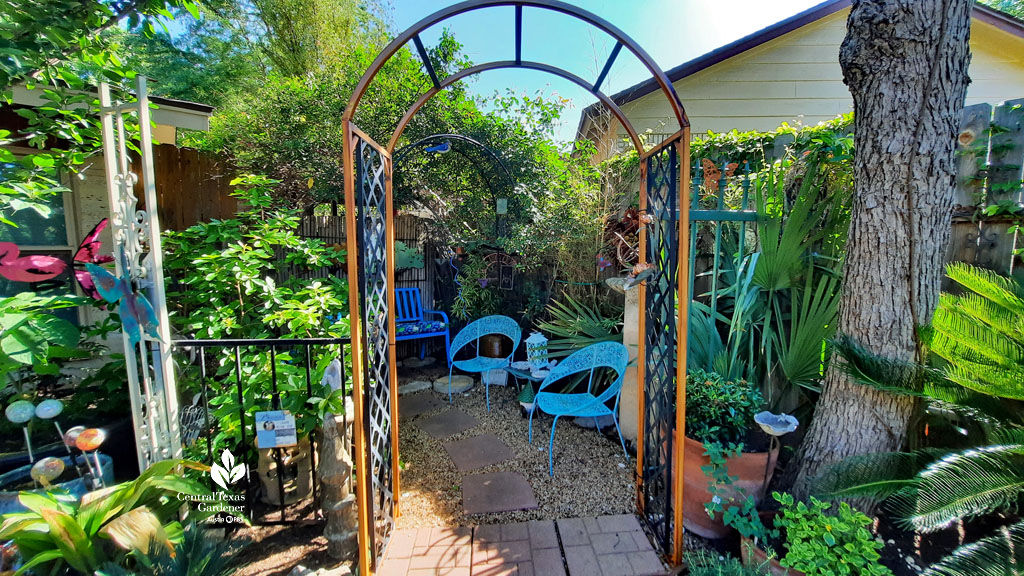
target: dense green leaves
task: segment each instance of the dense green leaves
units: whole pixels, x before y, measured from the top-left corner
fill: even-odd
[[[80,333],[77,327],[65,320],[54,316],[51,312],[58,309],[78,306],[83,303],[82,299],[63,296],[38,296],[33,293],[25,292],[0,300],[0,375],[6,377],[9,372],[31,365],[38,373],[47,370],[51,358],[61,356],[63,350],[75,348],[79,344]]]
[[[181,538],[181,527],[177,518],[183,504],[182,497],[210,495],[210,491],[201,483],[180,475],[184,467],[204,470],[203,466],[193,462],[177,460],[167,460],[153,465],[133,481],[115,485],[88,494],[80,500],[59,491],[41,493],[21,492],[18,500],[29,510],[0,516],[0,539],[13,541],[25,563],[16,574],[43,566],[57,574],[65,565],[80,573],[91,574],[107,562],[121,562],[129,553],[148,553],[151,541],[168,545]],[[192,521],[201,522],[212,514],[194,509],[191,513]]]
[[[165,232],[165,266],[172,323],[176,330],[195,338],[311,338],[348,336],[347,283],[328,272],[344,264],[344,251],[298,234],[299,211],[283,208],[271,193],[277,182],[261,176],[246,176],[233,181],[244,206],[236,218],[200,223],[182,232]],[[240,445],[244,427],[251,426],[255,411],[270,409],[274,372],[283,408],[296,415],[300,434],[307,434],[319,424],[322,411],[337,405],[336,398],[320,386],[320,377],[333,358],[344,358],[346,352],[331,346],[311,349],[313,395],[306,389],[304,349],[280,347],[273,355],[269,349],[241,348],[237,376],[243,383],[241,405],[235,385],[235,357],[232,349],[214,350],[215,372],[207,382],[202,381],[194,365],[182,376],[183,396],[190,397],[208,385],[209,404],[217,424],[213,442],[216,453],[226,448],[238,454],[252,447]],[[312,277],[326,276],[323,280],[308,280]],[[316,410],[308,409],[311,399]]]
[[[775,519],[775,527],[784,532],[786,553],[780,561],[782,566],[798,570],[809,576],[825,576],[838,574],[856,576],[891,576],[892,572],[879,562],[882,543],[874,538],[869,529],[872,519],[850,507],[848,503],[840,503],[834,514],[830,512],[831,504],[822,502],[812,497],[809,503],[795,502],[792,496],[775,492],[773,496],[781,505],[780,515]]]
[[[686,436],[703,444],[716,443],[726,445],[742,443],[754,421],[754,415],[761,410],[763,399],[757,387],[742,380],[732,381],[717,374],[698,370],[690,370],[687,376]]]

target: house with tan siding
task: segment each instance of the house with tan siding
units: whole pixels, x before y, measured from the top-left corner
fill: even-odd
[[[784,123],[812,125],[852,111],[852,98],[843,80],[838,58],[850,9],[851,0],[828,0],[812,8],[667,71],[685,107],[694,137],[711,132],[772,130]],[[970,42],[972,57],[969,69],[971,80],[965,105],[1000,102],[1024,98],[1024,22],[981,4],[974,6]],[[657,143],[674,131],[671,111],[652,79],[633,86],[612,96],[639,133],[648,132],[648,142]],[[583,110],[576,138],[593,139],[604,158],[629,146],[622,142],[626,131],[597,103]]]

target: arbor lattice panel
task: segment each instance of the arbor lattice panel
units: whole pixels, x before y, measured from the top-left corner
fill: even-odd
[[[645,398],[642,482],[643,518],[662,551],[672,552],[673,516],[672,471],[674,450],[672,433],[676,419],[676,304],[678,283],[678,192],[679,162],[676,146],[670,145],[647,159],[647,214],[653,218],[646,226],[647,261],[655,267],[655,273],[646,283],[644,383]]]
[[[363,362],[364,370],[364,424],[367,431],[368,470],[358,472],[368,474],[372,503],[371,553],[375,564],[382,558],[394,524],[394,482],[392,461],[393,457],[391,438],[393,425],[389,376],[390,371],[388,347],[389,340],[387,260],[390,256],[387,249],[387,223],[386,162],[380,151],[368,142],[359,139],[356,146],[356,201],[358,209],[358,259],[361,315],[364,338]]]

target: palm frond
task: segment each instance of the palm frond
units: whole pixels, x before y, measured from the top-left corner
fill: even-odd
[[[975,517],[1004,508],[1016,502],[1024,488],[1024,444],[1010,444],[981,447],[950,454],[928,465],[918,476],[913,486],[894,495],[891,501],[893,510],[905,528],[929,532],[939,530],[958,520]]]
[[[813,212],[816,203],[809,199],[793,203],[789,210],[785,209],[786,202],[785,183],[780,171],[769,170],[764,178],[755,180],[755,197],[758,208],[758,234],[761,244],[760,248],[761,256],[754,275],[754,282],[766,290],[773,291],[790,287],[792,280],[803,264],[803,260],[820,236],[815,233],[820,216]],[[818,166],[816,162],[811,162],[807,165],[798,197],[806,197],[811,188],[815,184]]]
[[[995,397],[1017,400],[1024,400],[1024,366],[1004,368],[960,359],[957,364],[950,366],[947,370],[947,378],[966,388]]]
[[[951,308],[949,304],[940,302],[940,306],[936,311],[932,324],[932,337],[929,343],[933,352],[950,362],[954,362],[961,358],[1003,366],[1018,366],[1024,363],[1024,341],[1019,342],[1013,337],[1020,338],[1020,334],[1007,335],[993,329],[990,325],[958,308]]]
[[[1001,276],[994,272],[955,262],[947,267],[947,275],[971,292],[964,295],[942,294],[931,327],[925,333],[926,341],[933,353],[949,363],[946,374],[953,382],[977,392],[1004,398],[1024,400],[1024,286],[1015,279]]]
[[[779,344],[779,365],[789,381],[801,385],[806,385],[821,378],[823,363],[823,347],[834,332],[840,297],[840,278],[833,276],[822,277],[814,275],[814,266],[806,274],[806,284],[802,290],[791,292],[791,308],[790,327],[788,338],[781,338]]]
[[[945,309],[954,310],[964,315],[988,326],[995,331],[1019,342],[1024,341],[1024,336],[1021,332],[1021,324],[1024,320],[1024,316],[1017,312],[1006,308],[977,294],[971,293],[956,295],[945,293],[940,295],[940,306]]]
[[[1004,576],[1024,573],[1024,520],[999,530],[993,535],[973,543],[961,546],[944,558],[926,569],[921,576]]]
[[[565,294],[565,302],[552,300],[547,309],[550,316],[549,320],[536,324],[540,330],[553,336],[548,343],[549,355],[555,358],[568,355],[575,350],[596,343],[608,341],[622,342],[621,326],[623,317],[613,318],[604,316],[597,307],[590,307]]]
[[[687,360],[692,367],[710,368],[715,358],[723,349],[724,345],[709,307],[700,302],[693,301],[690,308],[689,325],[688,351]]]
[[[996,425],[1019,421],[1019,416],[1014,409],[999,399],[986,394],[977,392],[950,381],[942,371],[915,363],[881,356],[869,351],[847,335],[840,335],[831,342],[837,354],[837,367],[859,384],[894,394],[920,398],[936,409],[947,411],[974,419],[982,423]]]
[[[858,497],[880,501],[912,486],[919,472],[946,452],[940,450],[928,449],[908,453],[896,452],[890,453],[868,454],[849,458],[826,469],[824,473],[812,482],[811,492],[819,498],[836,499]]]

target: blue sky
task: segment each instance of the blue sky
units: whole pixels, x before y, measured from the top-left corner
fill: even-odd
[[[639,43],[664,70],[670,68],[818,4],[822,0],[569,0],[611,22]],[[545,10],[525,8],[523,21],[523,58],[559,66],[586,79],[595,79],[614,45],[609,36],[573,18]],[[514,12],[512,7],[499,7],[459,15],[427,30],[421,37],[427,46],[435,44],[443,28],[448,27],[463,46],[468,57],[476,63],[512,59],[514,55]],[[581,110],[595,100],[588,92],[567,81],[545,73],[525,70],[496,70],[477,75],[470,85],[474,93],[485,96],[510,88],[533,95],[538,90],[572,100],[570,107],[565,113],[556,136],[564,140],[573,139]],[[395,31],[400,32],[432,12],[457,2],[450,0],[391,0]],[[623,50],[602,88],[605,93],[614,93],[649,77],[648,72],[635,57]]]

